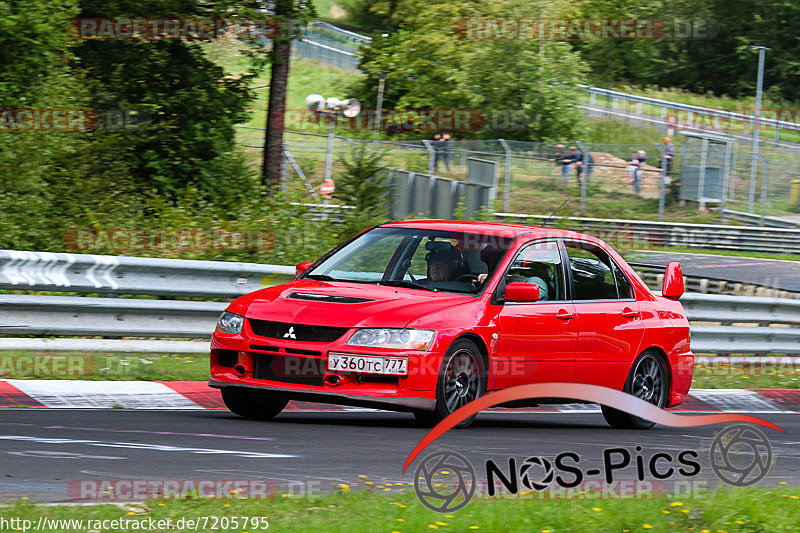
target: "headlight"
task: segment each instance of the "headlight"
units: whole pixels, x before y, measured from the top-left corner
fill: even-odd
[[[240,315],[226,311],[221,314],[215,329],[216,332],[222,332],[234,334],[239,334],[242,328],[244,317]]]
[[[415,350],[428,350],[435,336],[435,332],[431,330],[407,329],[382,329],[360,329],[351,337],[347,344],[353,346],[360,346]]]

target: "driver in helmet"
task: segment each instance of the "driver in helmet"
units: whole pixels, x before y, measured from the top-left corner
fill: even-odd
[[[463,274],[463,259],[460,252],[448,242],[444,241],[431,241],[425,244],[429,252],[426,256],[427,265],[427,280],[431,282],[437,282],[452,281],[456,279],[459,274]]]

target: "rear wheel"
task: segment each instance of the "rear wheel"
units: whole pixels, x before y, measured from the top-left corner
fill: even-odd
[[[221,389],[222,398],[227,408],[235,414],[249,419],[258,420],[267,420],[272,418],[279,414],[286,406],[288,402],[288,398],[275,392],[235,387],[226,387]]]
[[[462,406],[484,395],[486,384],[486,374],[482,357],[478,348],[473,342],[466,339],[458,339],[451,345],[443,359],[436,391],[436,408],[432,411],[426,411],[418,410],[413,413],[420,424],[427,426],[435,425]],[[460,428],[469,426],[474,421],[476,414],[454,426]]]
[[[669,388],[669,380],[664,360],[657,352],[648,350],[644,352],[637,358],[627,379],[623,391],[636,397],[662,408],[666,407]],[[602,406],[602,412],[605,419],[613,428],[622,429],[648,429],[654,426],[653,422],[607,406]]]

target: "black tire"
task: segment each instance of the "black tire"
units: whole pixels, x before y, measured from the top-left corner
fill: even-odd
[[[669,391],[669,377],[663,357],[657,351],[647,350],[641,354],[634,363],[625,384],[623,391],[662,408],[666,407]],[[656,423],[607,406],[602,406],[602,414],[609,425],[616,429],[651,429]]]
[[[274,392],[235,387],[226,387],[221,389],[222,398],[227,408],[235,414],[248,419],[257,420],[268,420],[278,415],[286,406],[288,402],[288,398]]]
[[[436,408],[431,411],[418,410],[414,412],[415,417],[420,425],[429,426],[435,425],[459,408],[483,395],[486,388],[486,372],[484,362],[479,349],[472,341],[465,339],[458,339],[449,348],[443,358],[437,383],[436,394]],[[458,424],[455,428],[463,428],[469,426],[477,415],[473,415]]]

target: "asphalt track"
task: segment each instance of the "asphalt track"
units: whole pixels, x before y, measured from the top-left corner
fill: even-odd
[[[286,412],[270,422],[247,421],[224,411],[150,411],[67,409],[2,409],[0,419],[0,499],[26,496],[34,500],[57,502],[75,499],[68,489],[80,480],[136,479],[153,480],[261,479],[276,483],[280,490],[297,494],[333,491],[339,483],[361,488],[368,480],[376,485],[391,482],[391,490],[401,490],[395,483],[411,483],[417,462],[404,474],[401,466],[427,430],[416,427],[410,414],[381,412]],[[519,460],[538,455],[552,458],[565,450],[579,453],[583,469],[601,468],[603,448],[641,446],[645,459],[658,451],[676,455],[683,450],[698,450],[701,473],[690,480],[716,480],[710,466],[708,449],[715,433],[726,426],[720,425],[691,428],[656,427],[648,431],[611,430],[598,413],[481,413],[472,428],[450,431],[420,454],[420,458],[435,450],[451,450],[465,455],[479,472],[488,458],[506,466],[511,455]],[[762,483],[771,487],[782,481],[800,485],[800,414],[769,414],[758,415],[785,429],[785,433],[764,429],[772,444],[775,463]],[[636,479],[635,466],[616,472],[616,479]]]
[[[662,252],[646,251],[642,250],[625,254],[630,261],[662,265],[674,261],[680,262],[684,275],[701,278],[705,277],[710,278],[727,280],[732,283],[739,283],[761,285],[794,292],[800,292],[800,262],[759,258],[705,254]]]

